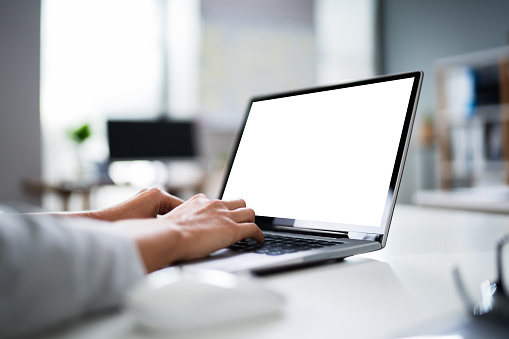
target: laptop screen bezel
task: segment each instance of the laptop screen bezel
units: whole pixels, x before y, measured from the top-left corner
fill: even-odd
[[[274,221],[281,220],[276,216],[272,217],[262,216],[256,216],[256,224],[263,230],[268,230],[279,231],[283,230],[300,233],[313,234],[321,236],[325,234],[332,236],[342,237],[353,231],[357,233],[357,237],[364,232],[367,235],[363,238],[370,239],[374,239],[380,242],[382,246],[385,246],[386,240],[396,201],[409,144],[419,96],[422,83],[423,74],[422,70],[402,73],[386,75],[332,85],[304,89],[267,95],[254,97],[248,105],[245,116],[234,143],[221,189],[220,198],[224,198],[223,197],[235,159],[253,103],[255,102],[332,90],[396,80],[412,78],[414,79],[401,134],[387,195],[387,197],[381,222],[379,227],[363,226],[355,226],[355,231],[350,227],[345,226],[345,230],[340,232],[320,229],[307,228],[299,228],[294,226],[290,226]]]

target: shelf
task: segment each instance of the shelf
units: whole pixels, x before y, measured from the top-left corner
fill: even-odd
[[[445,116],[448,118],[447,123],[450,125],[459,125],[457,126],[475,124],[496,123],[508,121],[509,123],[509,104],[501,104],[497,105],[485,105],[476,107],[473,114],[467,114],[466,112],[450,110],[446,109],[437,109],[437,114]]]
[[[486,171],[500,168],[502,180],[499,184],[509,184],[509,147],[504,146],[509,144],[509,47],[505,46],[500,48],[476,52],[438,60],[435,66],[435,77],[437,92],[437,122],[436,132],[440,163],[439,181],[441,189],[450,189],[454,183],[465,179],[465,172],[478,176],[483,174],[478,171]],[[476,180],[471,180],[474,185]]]

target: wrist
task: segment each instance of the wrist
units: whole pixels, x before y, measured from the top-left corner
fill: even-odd
[[[147,272],[151,272],[173,264],[182,259],[185,247],[184,232],[180,229],[172,225],[168,226],[151,225],[150,229],[146,229],[143,233],[134,236],[134,237]]]

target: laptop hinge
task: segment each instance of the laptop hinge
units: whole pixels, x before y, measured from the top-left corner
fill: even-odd
[[[364,240],[375,241],[381,243],[382,243],[383,235],[383,234],[370,233],[356,232],[348,232],[349,238],[354,239]]]
[[[283,231],[290,233],[294,233],[306,235],[323,236],[331,237],[336,238],[348,238],[348,233],[344,232],[327,231],[323,230],[311,229],[307,229],[284,226],[283,226],[274,225],[270,227],[270,230],[274,230]]]

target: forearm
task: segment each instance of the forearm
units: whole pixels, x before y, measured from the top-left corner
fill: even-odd
[[[116,221],[128,218],[128,216],[124,215],[121,211],[113,207],[110,208],[94,211],[65,212],[52,212],[31,214],[35,216],[40,215],[49,215],[59,217],[87,218],[92,219],[104,221]]]
[[[31,213],[27,214],[30,216],[48,216],[59,217],[82,218],[86,218],[98,220],[103,221],[108,221],[112,222],[117,221],[128,219],[134,219],[141,218],[145,215],[139,216],[142,214],[137,212],[136,206],[119,205],[94,211],[61,212],[53,212]]]
[[[110,221],[116,221],[129,219],[154,218],[167,213],[184,202],[180,199],[171,195],[158,188],[143,189],[137,194],[131,198],[121,203],[114,206],[95,211],[72,212],[52,213],[50,214],[57,216],[80,217],[90,218],[99,220]]]

